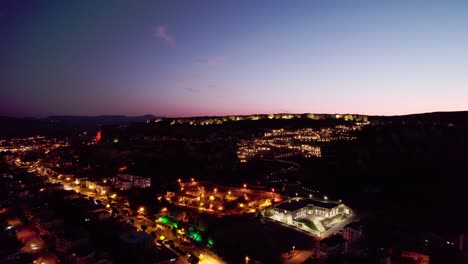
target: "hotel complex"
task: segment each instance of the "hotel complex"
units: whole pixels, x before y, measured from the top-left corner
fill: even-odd
[[[341,202],[324,201],[306,198],[296,197],[297,198],[292,198],[273,207],[267,214],[271,219],[301,230],[316,236],[323,237],[323,232],[331,233],[338,230],[338,227],[347,222],[348,218],[351,214],[351,210]]]

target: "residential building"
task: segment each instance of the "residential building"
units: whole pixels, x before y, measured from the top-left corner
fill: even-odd
[[[408,251],[402,251],[401,256],[402,259],[410,259],[416,264],[429,264],[429,256],[424,254]]]
[[[361,224],[357,222],[353,222],[344,227],[341,231],[340,229],[340,233],[346,241],[351,242],[355,241],[356,240],[362,236],[363,229]]]
[[[314,249],[316,258],[320,259],[320,260],[324,261],[333,256],[339,256],[345,254],[345,246],[346,240],[340,235],[334,235],[317,242]]]

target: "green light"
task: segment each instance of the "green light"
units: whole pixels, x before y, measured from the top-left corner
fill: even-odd
[[[190,231],[189,233],[189,237],[197,242],[202,242],[202,237],[200,233],[194,231]]]
[[[161,217],[160,220],[163,224],[170,225],[174,227],[176,230],[178,227],[178,223],[173,220],[172,218],[165,216],[163,217]]]
[[[161,217],[161,222],[165,224],[170,224],[171,222],[169,218],[167,217]]]
[[[212,239],[208,239],[208,244],[209,246],[213,246],[214,242]]]

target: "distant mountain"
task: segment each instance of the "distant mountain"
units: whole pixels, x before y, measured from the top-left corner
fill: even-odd
[[[461,126],[468,126],[468,111],[460,111],[458,112],[439,112],[393,116],[370,116],[329,114],[285,114],[217,117],[166,118],[151,115],[137,116],[109,115],[99,116],[52,116],[45,118],[24,118],[4,117],[0,116],[0,137],[18,137],[42,135],[46,136],[63,137],[68,137],[79,134],[83,131],[87,131],[93,133],[98,130],[103,126],[109,126],[116,125],[120,126],[138,123],[144,123],[150,120],[160,123],[151,122],[150,125],[155,128],[152,124],[158,124],[158,131],[161,131],[160,127],[170,126],[173,122],[184,126],[189,123],[212,124],[223,124],[229,127],[235,125],[237,127],[248,127],[254,130],[263,127],[306,126],[310,123],[331,122],[335,122],[348,120],[355,120],[359,118],[367,117],[371,124],[431,124]],[[226,120],[238,120],[241,122],[226,122]]]
[[[102,116],[52,116],[45,118],[46,121],[53,122],[62,123],[68,125],[99,125],[97,126],[104,125],[123,125],[131,123],[147,122],[145,121],[158,118],[163,118],[151,115],[137,116],[112,115],[104,115]]]
[[[146,122],[147,120],[159,118],[153,115],[137,116],[108,115],[110,116],[53,116],[45,118],[26,118],[4,117],[0,116],[0,137],[3,138],[18,137],[37,136],[37,135],[63,138],[64,137],[73,137],[84,131],[87,131],[93,133],[100,129],[102,126],[109,125],[127,125],[133,123],[137,123]]]
[[[25,118],[3,117],[0,116],[0,138],[22,137],[35,136],[42,135],[40,136],[61,137],[59,138],[67,137],[73,133],[73,129],[69,127],[57,123],[49,122],[43,119],[31,118]]]

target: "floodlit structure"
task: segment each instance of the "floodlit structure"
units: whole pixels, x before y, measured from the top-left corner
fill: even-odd
[[[299,218],[303,218],[309,215],[327,218],[335,216],[342,212],[346,210],[345,206],[343,204],[332,202],[327,202],[309,199],[298,198],[294,198],[289,200],[278,205],[273,209],[276,215],[280,216],[284,222],[290,222],[291,220],[295,220]]]
[[[300,197],[296,197],[285,201],[268,210],[267,215],[274,220],[310,233],[317,236],[320,236],[329,229],[341,222],[348,216],[351,214],[350,209],[341,202],[328,201],[324,201]]]

